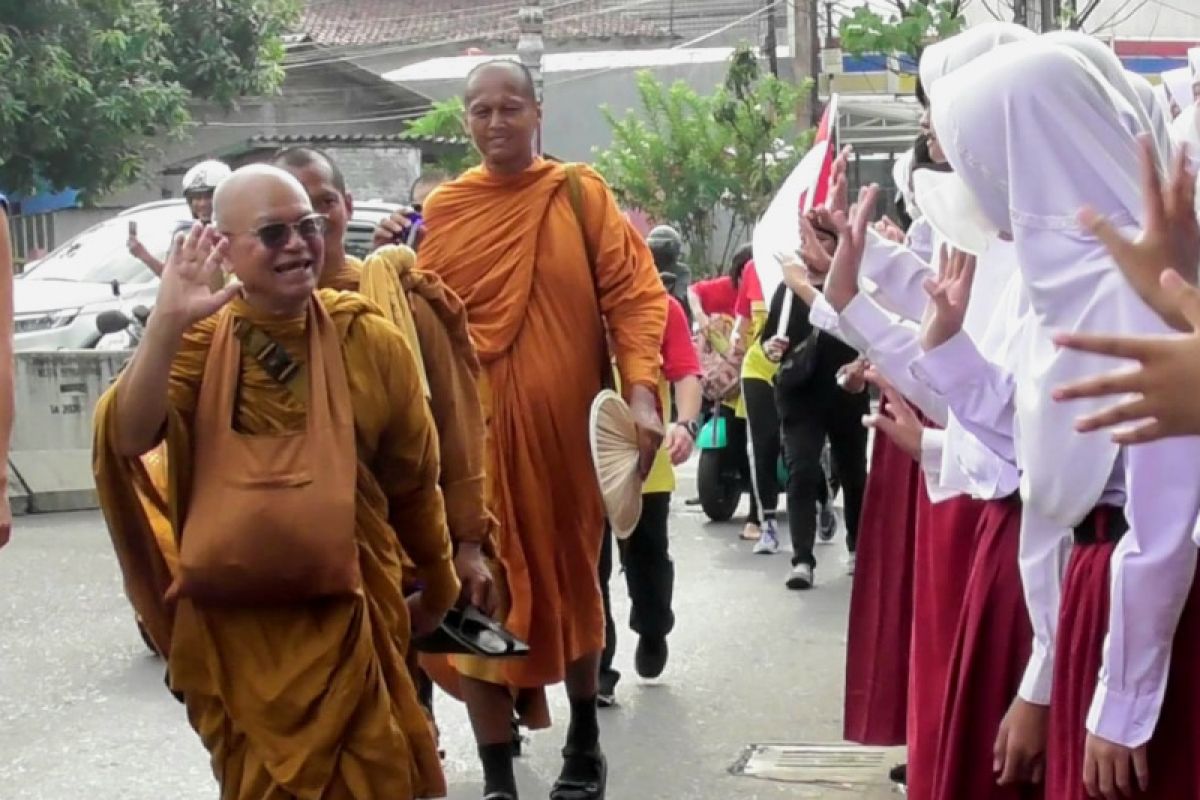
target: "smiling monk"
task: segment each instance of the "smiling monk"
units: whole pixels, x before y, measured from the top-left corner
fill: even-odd
[[[647,473],[664,435],[656,403],[660,344],[666,321],[666,296],[647,246],[625,221],[602,178],[586,167],[568,167],[536,157],[532,144],[541,115],[530,74],[514,62],[488,62],[472,72],[466,87],[467,124],[485,163],[435,191],[424,206],[427,234],[419,253],[419,267],[438,274],[466,304],[469,328],[482,364],[481,393],[488,419],[490,505],[501,524],[499,553],[509,598],[504,623],[532,646],[529,658],[497,665],[459,659],[456,665],[478,742],[485,775],[485,795],[493,800],[515,800],[510,725],[514,697],[544,696],[543,687],[565,680],[572,711],[562,771],[550,796],[555,800],[591,800],[604,797],[607,767],[599,743],[596,709],[598,663],[604,643],[604,615],[597,573],[603,530],[602,504],[590,461],[587,429],[590,404],[601,387],[605,356],[605,324],[610,329],[623,386],[639,424],[643,474]],[[527,713],[530,725],[548,722]]]
[[[215,196],[217,233],[198,224],[175,244],[164,270],[157,305],[137,354],[97,407],[94,457],[98,489],[130,599],[153,632],[169,631],[168,678],[211,757],[222,800],[368,800],[443,796],[446,789],[431,728],[419,706],[404,656],[411,635],[434,630],[458,594],[441,493],[437,442],[417,366],[402,334],[358,295],[317,289],[325,223],[296,179],[273,166],[244,167],[223,183]],[[170,474],[167,499],[178,549],[176,569],[168,570],[135,490],[147,480],[139,458],[166,438]],[[424,588],[405,599],[401,590],[401,555],[411,558]],[[208,286],[226,259],[240,282],[215,293]]]

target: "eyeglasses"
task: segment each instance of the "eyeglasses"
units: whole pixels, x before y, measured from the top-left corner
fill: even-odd
[[[291,239],[291,235],[294,230],[302,239],[313,240],[321,238],[324,234],[327,226],[328,220],[326,216],[321,214],[310,214],[293,223],[271,223],[260,227],[250,232],[260,240],[264,247],[273,250],[279,250],[286,246]]]

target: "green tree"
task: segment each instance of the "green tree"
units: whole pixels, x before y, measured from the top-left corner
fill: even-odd
[[[613,132],[612,147],[597,154],[596,166],[609,182],[620,201],[678,229],[687,245],[689,263],[697,274],[708,274],[728,261],[734,247],[743,240],[811,141],[811,131],[798,131],[794,111],[805,89],[762,73],[754,50],[743,47],[734,52],[725,85],[709,95],[700,94],[681,81],[666,87],[646,71],[636,77],[641,109],[619,118],[608,109],[603,110]],[[721,245],[714,248],[713,240],[724,210],[732,220]]]
[[[839,29],[842,45],[846,51],[854,55],[871,54],[903,54],[917,58],[927,43],[950,36],[962,30],[966,21],[962,14],[963,0],[890,0],[895,13],[885,13],[864,4],[840,20]]]
[[[299,18],[299,4],[293,0],[160,0],[163,21],[169,30],[166,40],[167,55],[173,67],[168,75],[195,96],[212,100],[224,106],[230,106],[240,97],[270,94],[281,85],[284,75],[282,64],[284,53],[282,37],[293,29]]]
[[[10,191],[29,192],[40,186],[80,189],[86,199],[129,183],[139,175],[156,137],[180,135],[189,121],[188,104],[191,99],[213,100],[228,105],[240,96],[274,91],[282,78],[280,34],[296,18],[295,0],[178,0],[0,0],[0,153],[0,184]]]
[[[422,116],[410,122],[405,130],[405,134],[410,136],[443,139],[451,143],[461,143],[461,147],[445,153],[435,160],[434,166],[449,175],[456,176],[481,162],[481,156],[474,146],[469,143],[465,126],[465,109],[462,97],[456,95],[446,100],[434,102],[431,108]]]

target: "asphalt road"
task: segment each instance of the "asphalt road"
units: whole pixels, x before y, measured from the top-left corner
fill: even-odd
[[[835,741],[839,738],[846,624],[850,579],[845,573],[843,537],[818,551],[817,589],[803,593],[786,591],[787,555],[755,556],[737,537],[738,526],[706,524],[699,512],[682,507],[683,492],[676,496],[672,546],[677,566],[677,629],[671,638],[672,658],[662,680],[640,682],[631,665],[635,636],[623,627],[617,666],[627,676],[618,689],[619,708],[602,711],[603,740],[610,759],[609,799],[620,800],[764,800],[771,798],[892,797],[881,778],[875,788],[833,789],[736,777],[729,770],[750,743]],[[177,703],[164,689],[161,665],[148,654],[136,632],[103,524],[98,512],[19,519],[12,543],[0,553],[0,796],[5,800],[208,800],[217,796],[205,753]],[[465,714],[457,703],[441,696],[437,704],[452,800],[479,800],[481,779]],[[561,688],[551,691],[557,727],[534,735],[517,767],[524,798],[544,798],[558,770],[567,704]],[[619,622],[626,620],[627,603],[622,579],[613,577]]]

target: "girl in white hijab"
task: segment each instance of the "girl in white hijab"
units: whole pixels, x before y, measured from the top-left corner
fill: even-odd
[[[877,287],[878,303],[863,290],[850,298],[830,296],[841,313],[839,324],[865,342],[865,353],[881,373],[941,427],[920,432],[919,458],[926,473],[927,497],[920,501],[928,510],[918,531],[914,573],[914,635],[909,701],[909,796],[947,799],[1021,796],[1028,788],[998,787],[992,771],[994,735],[1015,693],[1032,639],[1021,598],[1016,553],[1020,509],[1006,500],[1017,488],[1016,469],[948,417],[946,399],[922,390],[908,371],[922,349],[917,333],[884,314],[880,304],[910,320],[920,320],[930,299],[921,284],[937,275],[908,250],[871,236],[861,274]],[[927,48],[920,65],[922,81],[932,82],[996,47],[1034,38],[1026,28],[998,23],[978,27]],[[977,340],[982,338],[1007,282],[1003,267],[1016,270],[999,244],[982,259],[989,267],[972,290],[973,302],[966,327]],[[1007,653],[1003,660],[985,655],[995,652]]]
[[[1077,209],[1088,204],[1128,232],[1141,222],[1136,134],[1143,127],[1140,113],[1077,54],[1046,42],[1012,51],[995,51],[942,80],[932,89],[933,121],[949,160],[994,228],[1012,239],[1040,335],[1033,337],[1017,378],[1017,442],[1024,502],[1039,514],[1076,531],[1053,639],[1056,649],[1045,796],[1060,800],[1129,795],[1153,782],[1156,797],[1200,797],[1197,761],[1200,699],[1193,665],[1182,663],[1166,686],[1177,626],[1192,589],[1196,555],[1190,536],[1200,505],[1200,460],[1195,439],[1177,439],[1123,450],[1106,437],[1075,433],[1073,417],[1096,409],[1099,400],[1065,406],[1051,401],[1050,388],[1113,367],[1114,360],[1055,348],[1050,331],[1097,332],[1113,328],[1140,333],[1166,332],[1166,325],[1135,295],[1099,241],[1076,223]],[[1036,541],[1022,531],[1022,573],[1054,542]],[[1200,615],[1188,614],[1181,640],[1200,639]],[[1035,619],[1053,616],[1054,609],[1037,608],[1031,599],[1030,612]]]

